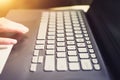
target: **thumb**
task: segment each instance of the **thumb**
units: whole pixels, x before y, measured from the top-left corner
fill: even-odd
[[[0,44],[7,44],[5,45],[12,44],[16,44],[17,42],[17,40],[8,38],[1,38],[0,36]]]

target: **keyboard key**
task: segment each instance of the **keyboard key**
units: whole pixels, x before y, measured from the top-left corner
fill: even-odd
[[[69,32],[73,32],[73,30],[71,29],[66,29],[67,34]]]
[[[77,51],[68,51],[68,55],[70,56],[75,55],[77,55]]]
[[[75,34],[71,33],[66,33],[66,36],[73,36]]]
[[[67,49],[70,50],[75,50],[76,48],[76,46],[75,45],[71,45],[69,46],[68,44]]]
[[[41,22],[39,27],[38,34],[38,35],[37,39],[46,39],[46,35],[47,29],[48,17],[45,22]],[[46,16],[47,16],[47,15],[46,14]],[[41,36],[41,34],[42,34],[42,35]]]
[[[74,63],[69,63],[69,69],[72,70],[80,70],[80,66],[78,62]]]
[[[46,55],[45,58],[44,70],[47,71],[54,71],[55,69],[55,56],[53,55]]]
[[[89,54],[87,53],[81,53],[79,54],[80,58],[89,58]]]
[[[75,37],[78,38],[82,38],[84,36],[81,34],[76,34]]]
[[[81,59],[81,66],[83,70],[92,70],[93,69],[90,59]]]
[[[43,50],[45,45],[37,45],[36,44],[35,49],[42,50]]]
[[[81,28],[83,29],[81,30],[86,31],[86,28],[84,27]]]
[[[82,31],[75,31],[76,34],[79,34],[80,33],[81,35]]]
[[[33,72],[35,72],[37,69],[37,64],[32,63],[30,67],[30,71]]]
[[[47,43],[50,44],[55,44],[55,40],[48,40]]]
[[[78,26],[79,28],[80,24],[73,24],[73,26]]]
[[[65,47],[57,47],[57,51],[63,51],[64,52],[65,51]]]
[[[53,44],[49,45],[47,45],[47,49],[55,49],[55,45]]]
[[[64,30],[64,27],[63,26],[59,27],[61,26],[57,27],[57,30]]]
[[[91,41],[86,41],[87,44],[91,44]]]
[[[93,48],[92,45],[88,45],[88,48]]]
[[[91,53],[94,53],[94,50],[93,49],[89,49],[90,54]]]
[[[82,29],[79,27],[74,27],[75,32],[76,31],[80,31]]]
[[[66,35],[62,34],[57,34],[57,37],[64,37]]]
[[[38,59],[38,56],[33,56],[32,59],[32,63],[37,63]]]
[[[48,38],[47,36],[48,40],[55,40],[55,36],[48,36]]]
[[[57,57],[66,57],[66,52],[57,52]]]
[[[68,25],[70,26],[65,26],[66,29],[72,29],[72,26]]]
[[[55,32],[55,28],[49,28],[48,31],[51,32]]]
[[[98,60],[96,59],[92,59],[93,64],[94,63],[98,63]]]
[[[95,70],[100,70],[100,65],[99,64],[95,64],[94,66]]]
[[[68,70],[67,63],[67,59],[65,58],[57,58],[57,70],[60,71],[64,71]]]
[[[69,56],[68,59],[70,62],[78,62],[78,57],[76,56]]]
[[[55,36],[55,32],[48,32],[48,35],[51,36]]]
[[[38,63],[43,63],[43,56],[39,56],[38,59]]]
[[[86,46],[85,43],[77,43],[77,46],[80,47],[85,47]]]
[[[64,24],[66,25],[64,26],[71,26],[72,24],[68,22]]]
[[[83,38],[79,38],[75,40],[78,42],[84,42],[84,39]]]
[[[39,50],[34,50],[34,54],[32,55],[37,56],[39,55]]]
[[[45,40],[37,40],[36,43],[39,44],[45,44]]]
[[[64,30],[57,30],[57,32],[58,34],[63,33],[64,33]]]
[[[55,50],[46,50],[46,54],[53,54],[51,55],[55,54]]]
[[[67,41],[68,46],[69,44],[72,45],[70,44],[75,44],[75,41]]]
[[[86,40],[90,40],[89,37],[85,37]]]
[[[82,20],[83,25],[82,23],[81,26],[83,29],[85,26],[85,25]]]
[[[65,41],[65,38],[57,38],[57,41]]]
[[[74,37],[70,36],[71,37],[66,37],[66,38],[69,42],[70,40],[74,40]]]
[[[65,42],[57,42],[57,46],[65,46]]]
[[[96,58],[96,55],[94,54],[90,54],[92,58]]]
[[[76,23],[78,24],[80,22],[77,20],[73,20],[73,24]]]
[[[85,37],[88,37],[88,34],[84,34]]]
[[[78,51],[82,53],[83,52],[87,52],[87,48],[78,48]]]

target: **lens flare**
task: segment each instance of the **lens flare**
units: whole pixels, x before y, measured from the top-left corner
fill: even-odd
[[[2,7],[7,6],[11,4],[12,0],[0,0],[0,7]]]

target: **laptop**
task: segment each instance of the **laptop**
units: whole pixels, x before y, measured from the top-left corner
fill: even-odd
[[[7,14],[6,18],[10,19],[17,22],[21,23],[28,27],[30,29],[29,33],[22,38],[17,45],[14,45],[10,55],[9,56],[5,66],[1,74],[0,75],[0,80],[112,80],[111,75],[109,71],[109,69],[103,59],[102,53],[101,52],[96,41],[90,26],[88,22],[87,17],[83,10],[41,10],[36,9],[32,10],[12,10]]]

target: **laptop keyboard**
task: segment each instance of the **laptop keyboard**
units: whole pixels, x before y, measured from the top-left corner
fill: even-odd
[[[82,11],[74,10],[69,10],[67,11],[48,11],[42,12],[41,17],[40,24],[37,37],[36,42],[34,49],[33,55],[31,60],[30,69],[31,72],[35,72],[39,70],[38,68],[40,68],[37,66],[41,66],[43,71],[69,71],[87,71],[96,70],[96,71],[101,69],[101,67],[97,58],[96,51],[98,50],[94,49],[94,42],[92,41],[93,35],[92,37],[89,33],[90,30],[87,25],[84,14]]]

